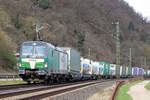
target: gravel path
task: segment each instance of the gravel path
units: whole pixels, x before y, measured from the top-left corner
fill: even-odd
[[[133,99],[134,100],[150,100],[150,91],[148,91],[148,90],[144,88],[150,81],[146,81],[148,80],[144,81],[135,85],[136,86],[132,86],[128,92],[128,93]]]

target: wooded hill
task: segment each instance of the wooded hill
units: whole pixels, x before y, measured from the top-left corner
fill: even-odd
[[[42,31],[41,34],[43,40],[51,43],[57,46],[68,46],[80,51],[82,56],[87,57],[88,55],[88,48],[91,48],[91,59],[99,61],[107,61],[115,64],[115,49],[116,51],[115,40],[113,36],[115,32],[115,26],[111,23],[119,19],[120,23],[121,37],[120,35],[121,43],[121,64],[128,65],[129,53],[129,48],[132,48],[132,53],[133,59],[132,57],[133,63],[132,61],[133,66],[140,66],[144,64],[144,57],[147,56],[147,63],[150,59],[150,46],[149,48],[150,43],[149,38],[150,40],[150,25],[146,23],[144,19],[141,15],[136,13],[129,5],[122,0],[0,0],[0,31],[4,33],[4,34],[11,42],[7,43],[12,46],[7,47],[19,51],[20,44],[24,41],[35,40],[36,35],[34,29],[35,29],[33,25],[37,23],[47,23],[51,26],[48,31]],[[8,40],[2,40],[6,42]]]

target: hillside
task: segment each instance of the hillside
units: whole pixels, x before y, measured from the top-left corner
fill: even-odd
[[[150,36],[150,25],[146,24],[141,15],[134,12],[134,10],[126,3],[122,0],[62,0],[0,0],[0,28],[11,41],[12,42],[8,42],[15,51],[19,51],[20,44],[24,41],[31,40],[35,40],[36,35],[33,25],[37,23],[47,23],[51,26],[48,31],[42,31],[41,33],[43,40],[51,43],[57,46],[67,46],[71,47],[80,51],[82,56],[87,57],[88,55],[88,48],[91,48],[91,57],[93,60],[104,61],[108,61],[114,64],[115,60],[115,40],[113,36],[115,32],[115,26],[111,23],[119,19],[120,20],[121,40],[121,63],[124,65],[128,65],[129,48],[132,48],[133,66],[139,66],[144,63],[144,56],[147,56],[149,62],[150,58],[150,53],[149,55],[150,47],[149,48],[150,42],[149,40]]]

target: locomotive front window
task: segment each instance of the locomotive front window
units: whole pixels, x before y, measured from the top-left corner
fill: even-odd
[[[34,49],[34,55],[37,57],[45,57],[46,47],[44,46],[35,46]]]
[[[24,56],[32,56],[33,54],[33,46],[23,46],[22,49],[21,55]]]
[[[30,58],[28,57],[41,58],[46,57],[46,46],[22,46],[21,55],[23,57],[25,57]]]

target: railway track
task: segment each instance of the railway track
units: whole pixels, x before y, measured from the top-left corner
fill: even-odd
[[[2,85],[0,86],[0,90],[7,90],[21,88],[30,87],[34,86],[38,86],[40,85],[30,84],[31,85],[27,84],[18,84],[16,85]]]
[[[111,81],[116,81],[114,80],[99,80],[95,81],[84,81],[72,83],[64,84],[55,85],[47,86],[40,86],[36,88],[24,89],[23,90],[21,89],[16,91],[16,90],[1,92],[0,93],[0,99],[6,100],[10,99],[13,100],[17,99],[24,100],[37,100],[48,97],[52,96],[66,92],[73,91],[73,90],[88,86],[100,83]]]

